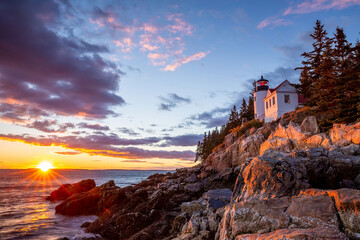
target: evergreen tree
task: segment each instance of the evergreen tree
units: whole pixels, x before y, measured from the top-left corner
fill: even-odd
[[[239,114],[235,105],[234,105],[229,116],[228,125],[227,123],[228,127],[228,131],[229,130],[239,125],[240,123],[240,118]]]
[[[320,80],[320,75],[319,68],[322,60],[322,56],[327,46],[326,42],[328,41],[327,33],[324,27],[318,19],[314,28],[314,32],[310,35],[314,40],[313,46],[313,50],[310,52],[305,52],[301,55],[306,59],[302,62],[303,66],[295,69],[301,69],[302,71],[299,79],[301,84],[300,91],[306,98],[310,98],[307,102],[308,105],[314,105],[315,103],[313,96],[315,92],[315,84]]]
[[[243,99],[242,104],[240,109],[240,113],[239,114],[241,119],[246,118],[247,118],[248,106],[245,99],[243,97],[242,101]]]
[[[337,118],[337,121],[342,122],[350,122],[356,119],[355,117],[358,113],[356,103],[355,105],[352,103],[356,102],[359,82],[359,77],[356,76],[355,61],[354,49],[351,45],[347,40],[343,29],[338,27],[334,36],[335,41],[334,50],[334,62],[336,73],[336,83],[334,89],[335,98],[338,100],[338,104],[334,108],[335,113],[334,113]]]
[[[254,118],[254,99],[252,95],[249,97],[248,106],[247,113],[247,117],[246,117],[248,121],[253,120]]]

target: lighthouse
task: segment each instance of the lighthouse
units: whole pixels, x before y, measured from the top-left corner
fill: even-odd
[[[262,75],[260,79],[256,81],[256,86],[254,94],[253,92],[254,100],[254,115],[255,119],[263,120],[265,116],[264,98],[266,97],[268,89],[269,89],[268,83],[269,81],[263,78],[263,76]]]

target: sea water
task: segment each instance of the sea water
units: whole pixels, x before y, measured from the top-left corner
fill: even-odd
[[[55,214],[55,206],[61,202],[49,202],[44,199],[53,191],[57,189],[60,184],[78,182],[84,179],[94,179],[98,186],[110,180],[114,180],[115,184],[120,187],[123,187],[138,183],[154,173],[166,173],[166,171],[117,170],[51,170],[51,174],[45,174],[36,169],[24,170],[16,170],[0,169],[0,240],[19,239],[26,239],[49,240],[67,237],[70,239],[80,239],[83,237],[90,237],[95,235],[87,233],[80,227],[83,222],[96,220],[97,216],[85,216],[71,217]]]

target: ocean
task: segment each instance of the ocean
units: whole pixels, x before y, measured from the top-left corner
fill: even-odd
[[[87,216],[71,217],[55,214],[55,207],[59,202],[53,203],[45,200],[46,196],[59,187],[60,183],[74,183],[84,179],[94,179],[98,186],[110,180],[114,180],[115,184],[120,187],[123,187],[138,183],[154,173],[165,173],[168,171],[115,170],[52,170],[51,174],[44,174],[37,169],[21,170],[16,170],[0,169],[0,240],[7,240],[24,239],[51,240],[66,237],[76,240],[85,237],[95,236],[84,232],[84,229],[80,227],[83,222],[96,220],[97,216]]]

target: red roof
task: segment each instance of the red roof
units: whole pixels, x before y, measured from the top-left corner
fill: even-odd
[[[298,94],[298,104],[303,104],[307,101],[307,97],[306,99],[302,94]]]

